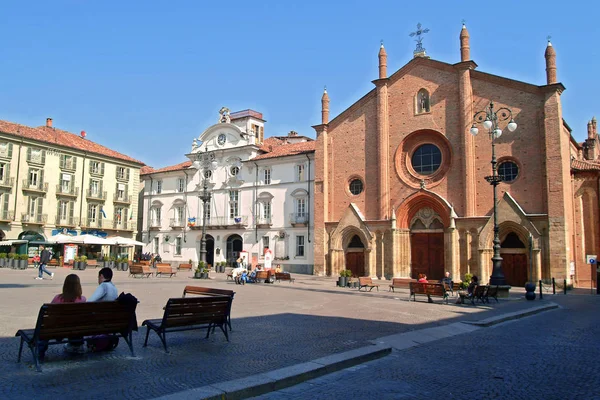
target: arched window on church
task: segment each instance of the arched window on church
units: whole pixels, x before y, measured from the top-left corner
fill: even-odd
[[[416,110],[417,114],[427,113],[430,112],[430,97],[429,92],[425,89],[420,89],[417,94],[416,99]]]

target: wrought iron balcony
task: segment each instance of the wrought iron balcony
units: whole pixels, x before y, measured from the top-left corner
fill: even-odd
[[[2,210],[1,212],[0,210],[0,221],[3,222],[11,222],[13,219],[14,214],[13,211],[6,210]]]
[[[78,218],[72,217],[61,217],[59,214],[56,218],[55,223],[56,226],[67,227],[74,227],[78,225]]]
[[[235,218],[225,217],[207,217],[206,221],[206,225],[207,229],[226,228],[235,228],[244,227],[248,225],[248,216],[240,216]],[[187,224],[192,229],[202,229],[202,217],[196,219],[196,223],[193,225]]]
[[[128,194],[126,194],[119,196],[119,194],[115,192],[113,202],[117,203],[121,203],[130,204],[131,202],[131,196]]]
[[[89,199],[98,200],[106,200],[107,196],[107,192],[105,191],[94,191],[90,189],[88,189],[87,192],[87,196],[85,196]]]
[[[75,187],[72,185],[66,186],[58,184],[56,187],[56,193],[57,195],[70,196],[77,197],[77,196],[79,192],[79,188]]]
[[[0,181],[0,187],[12,188],[14,185],[15,179],[14,177],[10,177],[6,176],[1,178]]]
[[[23,179],[23,188],[21,189],[28,191],[43,192],[47,192],[48,190],[48,183],[44,183],[41,179],[36,182],[32,182],[27,179]]]
[[[82,223],[82,227],[89,228],[102,228],[103,226],[105,221],[103,219],[95,218],[85,218]]]
[[[154,228],[156,229],[161,228],[161,220],[159,219],[152,219],[149,221],[150,227],[150,228]]]
[[[300,226],[307,225],[309,221],[309,214],[307,213],[293,213],[291,214],[290,215],[290,222],[292,226]]]
[[[171,218],[170,221],[169,226],[172,228],[183,228],[186,224],[185,220],[183,219],[175,218]]]
[[[39,214],[31,215],[27,213],[22,213],[21,221],[22,223],[31,224],[42,225],[46,224],[47,220],[47,214]]]
[[[258,217],[256,220],[256,225],[259,226],[269,227],[272,225],[272,221],[270,216],[268,217]]]
[[[118,230],[133,230],[133,224],[129,224],[127,220],[121,219],[120,221],[117,219],[115,219],[112,225],[113,229]]]

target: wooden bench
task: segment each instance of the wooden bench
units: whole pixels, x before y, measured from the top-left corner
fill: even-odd
[[[228,312],[228,318],[227,322],[230,331],[232,330],[231,323],[231,307],[233,299],[235,292],[230,290],[209,288],[193,286],[185,286],[182,297],[186,297],[186,294],[190,294],[212,296],[227,296],[231,298],[230,308]]]
[[[92,267],[97,268],[98,266],[97,260],[87,260],[87,267]]]
[[[284,272],[278,273],[276,271],[275,276],[275,280],[278,281],[289,281],[290,283],[295,281],[295,279],[291,277],[291,274],[287,273],[282,273]]]
[[[488,290],[488,286],[483,285],[479,285],[475,287],[471,296],[468,296],[468,292],[459,292],[460,304],[465,304],[465,299],[469,300],[472,305],[475,305],[475,301],[485,302],[484,298]]]
[[[153,273],[148,266],[143,265],[139,264],[134,264],[129,267],[130,276],[137,277],[138,275],[143,278],[144,277],[149,278]]]
[[[171,277],[177,273],[177,272],[173,270],[170,264],[166,263],[157,263],[156,266],[157,272],[156,270],[156,274],[157,278],[160,274],[161,277],[164,274],[168,274],[170,278]]]
[[[226,276],[226,280],[230,279],[233,280],[233,268],[228,268],[225,270]]]
[[[392,283],[389,287],[393,293],[395,288],[404,289],[409,289],[410,287],[410,283],[413,282],[417,282],[417,280],[416,279],[406,278],[392,278]]]
[[[261,279],[264,283],[265,282],[270,278],[270,271],[266,271],[264,270],[262,271],[257,271],[255,277],[256,282],[259,282]]]
[[[410,282],[410,290],[409,301],[412,296],[414,302],[416,299],[416,295],[422,295],[427,296],[429,301],[432,302],[431,297],[441,297],[448,304],[448,293],[443,285],[438,283],[430,283]]]
[[[204,297],[182,298],[170,298],[165,307],[163,317],[159,319],[150,319],[143,321],[142,326],[146,326],[147,330],[144,345],[146,347],[150,330],[155,331],[161,340],[166,353],[168,351],[166,340],[166,333],[170,332],[201,329],[207,329],[206,339],[208,338],[213,327],[219,327],[229,342],[226,326],[232,301],[232,297],[226,296],[206,296]]]
[[[67,342],[69,337],[87,337],[99,335],[119,335],[125,339],[133,357],[132,331],[137,329],[136,317],[135,312],[136,304],[128,305],[112,302],[62,303],[41,305],[35,329],[20,329],[15,336],[21,336],[18,358],[18,362],[20,362],[24,342],[31,350],[37,371],[41,372],[39,352],[44,343],[51,345]]]
[[[492,286],[490,285],[484,295],[484,299],[488,304],[489,302],[489,298],[491,297],[495,299],[497,303],[499,302],[498,299],[498,295],[499,289],[498,285]]]
[[[187,263],[185,264],[179,264],[178,268],[176,269],[181,270],[190,270],[190,272],[192,268],[192,264]]]
[[[369,291],[373,291],[371,290],[376,287],[378,292],[379,284],[375,284],[372,282],[372,278],[368,277],[359,277],[359,287],[358,289],[360,292],[361,288],[369,288]]]
[[[48,263],[47,266],[58,267],[59,265],[59,260],[55,259],[51,259]]]

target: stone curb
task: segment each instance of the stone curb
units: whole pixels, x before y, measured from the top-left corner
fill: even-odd
[[[402,350],[418,346],[422,344],[496,325],[506,321],[518,319],[560,307],[555,302],[534,308],[508,313],[478,321],[464,321],[436,327],[422,329],[388,336],[372,340],[373,345],[359,348],[276,370],[246,377],[187,390],[155,398],[155,400],[189,400],[194,399],[217,400],[244,399],[283,389],[328,374],[376,359],[386,356],[394,350]]]
[[[489,318],[479,321],[463,321],[463,323],[477,326],[482,327],[488,327],[499,324],[504,322],[521,318],[533,315],[554,309],[559,308],[558,304],[552,302],[538,307],[533,308],[510,313],[503,314],[498,316]]]
[[[183,400],[192,399],[219,400],[244,399],[283,389],[325,375],[360,364],[386,356],[391,353],[392,347],[384,345],[373,345],[355,349],[345,352],[331,355],[307,362],[264,373],[224,382],[218,383],[171,394],[156,398],[155,400]]]

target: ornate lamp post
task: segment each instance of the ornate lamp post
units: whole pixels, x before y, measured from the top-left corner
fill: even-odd
[[[499,125],[499,122],[509,120],[507,127],[510,132],[514,132],[518,127],[514,120],[510,109],[504,107],[494,110],[494,105],[491,101],[488,106],[483,110],[474,114],[474,121],[470,131],[472,135],[476,136],[479,131],[476,124],[481,123],[488,132],[491,140],[492,148],[492,175],[484,177],[493,187],[493,209],[494,225],[493,254],[492,261],[493,265],[493,269],[490,281],[490,285],[506,285],[505,277],[502,271],[502,258],[500,255],[500,247],[499,230],[497,214],[497,186],[504,178],[497,173],[497,161],[495,153],[495,140],[499,138],[502,134],[502,130]]]
[[[197,153],[196,160],[193,164],[196,168],[202,171],[203,182],[202,187],[202,193],[197,197],[202,201],[203,205],[202,227],[202,231],[200,253],[200,259],[206,266],[206,232],[207,204],[210,202],[211,194],[208,190],[208,179],[210,176],[206,173],[215,169],[217,165],[216,160],[212,159],[208,151],[207,147],[205,147],[205,151]]]

